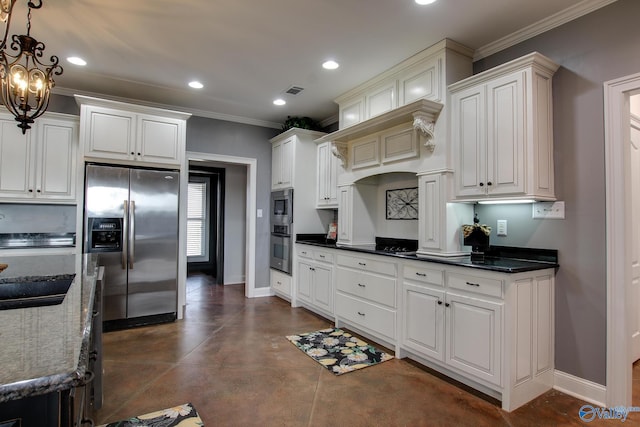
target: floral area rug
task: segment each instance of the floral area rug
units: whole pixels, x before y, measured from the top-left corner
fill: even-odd
[[[285,337],[302,351],[335,374],[338,375],[371,366],[395,358],[391,355],[382,352],[360,339],[340,329],[332,328]]]
[[[191,403],[185,404],[162,410],[142,415],[128,419],[98,426],[99,427],[200,427],[205,425],[198,415],[195,409]]]

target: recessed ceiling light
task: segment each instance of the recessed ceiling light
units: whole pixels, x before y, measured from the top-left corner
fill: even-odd
[[[336,61],[332,60],[328,60],[322,64],[323,68],[327,69],[328,70],[333,70],[338,68],[339,66],[339,65]]]
[[[426,5],[434,3],[437,0],[415,0],[416,3],[420,5]]]
[[[87,63],[85,60],[79,57],[69,57],[68,56],[67,61],[75,65],[81,66],[85,66]]]
[[[275,99],[273,102],[274,105],[281,106],[286,104],[286,101],[284,99],[278,98],[279,99]]]
[[[197,81],[192,81],[187,84],[192,88],[197,89],[202,89],[204,86],[201,82]]]

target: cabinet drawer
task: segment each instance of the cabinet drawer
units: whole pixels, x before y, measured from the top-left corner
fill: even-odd
[[[322,262],[333,263],[333,254],[326,251],[313,250],[313,258],[318,261]]]
[[[374,332],[395,340],[396,324],[395,326],[396,313],[394,310],[386,309],[358,299],[339,293],[336,295],[336,315],[344,319],[366,328]]]
[[[342,266],[354,268],[359,270],[383,274],[396,277],[397,275],[396,264],[394,263],[357,257],[338,255],[337,259],[337,263]]]
[[[405,265],[404,268],[403,277],[408,280],[431,284],[434,285],[443,286],[444,282],[444,274],[443,270],[439,270],[417,266],[411,265]]]
[[[338,290],[394,308],[396,308],[396,280],[391,278],[364,273],[338,267],[337,274],[336,286]]]
[[[502,280],[466,275],[455,273],[450,273],[447,277],[447,283],[448,287],[465,291],[477,293],[498,298],[502,298]]]
[[[272,289],[280,292],[288,296],[292,295],[291,294],[291,276],[278,272],[279,271],[270,270],[271,276],[270,280]]]
[[[297,254],[299,257],[311,259],[313,258],[313,252],[310,248],[306,247],[298,247],[297,250]]]

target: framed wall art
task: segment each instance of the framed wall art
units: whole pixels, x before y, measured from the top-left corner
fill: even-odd
[[[418,220],[418,187],[414,187],[410,188],[387,190],[386,193],[386,220]]]

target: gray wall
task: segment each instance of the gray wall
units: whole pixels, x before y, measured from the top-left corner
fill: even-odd
[[[257,209],[262,209],[264,213],[263,218],[256,218],[256,288],[269,287],[269,209],[271,186],[271,145],[268,140],[277,134],[279,130],[199,117],[191,117],[187,122],[187,132],[186,139],[188,151],[192,151],[234,156],[257,159]],[[227,255],[225,253],[225,265]]]
[[[505,238],[492,238],[493,244],[559,249],[560,265],[556,278],[556,369],[604,385],[606,381],[606,298],[604,111],[603,82],[640,72],[640,33],[637,22],[640,11],[640,2],[636,0],[620,0],[590,14],[475,63],[473,71],[478,72],[534,51],[542,53],[561,65],[553,80],[555,182],[557,199],[566,201],[565,220],[531,220],[531,206],[480,206],[476,208],[482,222],[494,226],[497,219],[508,219],[509,235]]]

